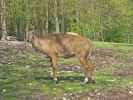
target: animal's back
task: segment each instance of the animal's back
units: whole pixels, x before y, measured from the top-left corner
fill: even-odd
[[[91,42],[88,38],[80,36],[81,35],[66,34],[51,34],[46,36],[45,35],[45,39],[49,40],[50,41],[49,48],[50,48],[54,51],[58,53],[60,55],[69,55],[67,56],[77,54],[81,52],[87,51],[89,50],[91,46]]]

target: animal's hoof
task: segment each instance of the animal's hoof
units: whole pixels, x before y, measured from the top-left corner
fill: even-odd
[[[95,84],[96,83],[94,79],[93,81],[83,82],[81,83],[82,85],[87,84]]]
[[[83,83],[85,84],[89,84],[90,83],[95,84],[97,82],[95,80],[91,78],[87,78],[86,80],[86,77]]]
[[[54,81],[55,84],[58,84],[59,82],[58,78],[57,80],[56,78]]]
[[[89,81],[89,83],[95,84],[96,82],[96,81],[92,79],[92,80]]]

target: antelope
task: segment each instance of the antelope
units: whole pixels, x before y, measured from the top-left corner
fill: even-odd
[[[34,32],[31,31],[27,33],[27,36],[28,40],[36,50],[41,52],[49,57],[52,65],[53,77],[53,79],[57,84],[58,80],[58,75],[59,67],[58,69],[59,59],[61,57],[71,57],[76,56],[79,60],[83,70],[85,77],[83,84],[84,83],[93,83],[96,81],[92,78],[95,67],[88,58],[88,56],[91,50],[92,46],[92,45],[91,41],[87,38],[77,34],[77,33],[70,32],[62,33],[53,33],[46,35],[42,37],[37,37]]]

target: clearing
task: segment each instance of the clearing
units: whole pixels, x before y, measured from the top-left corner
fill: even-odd
[[[52,70],[50,66],[49,60],[41,55],[34,52],[32,50],[30,47],[25,49],[24,43],[20,42],[0,42],[0,100],[133,100],[133,45],[118,43],[96,42],[94,42],[94,49],[92,53],[92,57],[91,58],[96,65],[95,75],[94,76],[96,80],[96,84],[87,84],[83,85],[79,82],[83,82],[83,74],[80,68],[79,62],[76,58],[64,59],[60,59],[60,84],[55,84],[52,79],[51,74]]]

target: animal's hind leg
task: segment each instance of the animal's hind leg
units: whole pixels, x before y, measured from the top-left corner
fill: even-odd
[[[54,81],[58,82],[56,81],[58,81],[57,77],[58,79],[58,74],[57,76],[58,72],[58,56],[54,55],[51,57],[52,65],[53,73],[53,77]]]
[[[88,70],[87,76],[85,80],[85,83],[87,78],[88,82],[93,83],[95,83],[95,80],[93,78],[93,74],[95,69],[95,65],[93,65],[90,61],[90,59],[85,59],[86,63],[86,64],[88,67],[87,68],[87,72]]]
[[[94,70],[94,66],[95,65],[91,64],[91,62],[87,60],[87,57],[82,55],[83,56],[80,56],[79,60],[80,58],[80,62],[82,66],[85,76],[84,84],[85,83],[93,83],[96,82],[92,79],[92,75]]]

